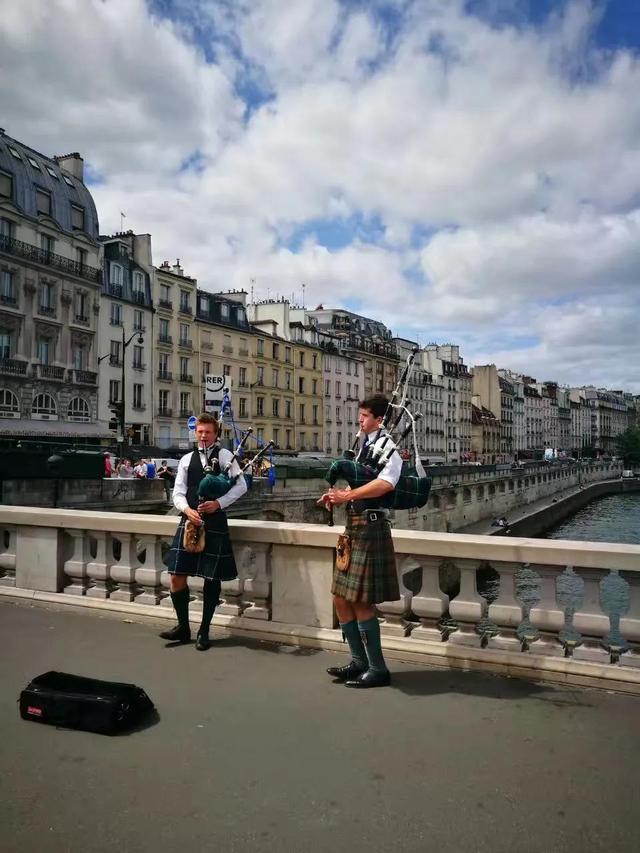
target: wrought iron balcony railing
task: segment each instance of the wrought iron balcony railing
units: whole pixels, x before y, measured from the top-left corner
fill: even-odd
[[[72,378],[76,384],[90,385],[94,386],[97,385],[97,374],[96,372],[80,369],[76,369],[68,372],[75,375]]]
[[[37,366],[38,378],[59,381],[63,381],[65,374],[65,368],[63,367],[53,365],[39,364]]]
[[[97,283],[101,282],[102,274],[100,269],[91,267],[80,263],[8,236],[0,235],[0,250],[18,257],[44,265],[55,268],[86,280]]]
[[[158,372],[158,379],[160,380],[171,381],[172,379],[172,372],[167,370],[163,370],[161,368]]]
[[[192,384],[193,382],[193,375],[191,374],[182,373],[181,375],[180,373],[179,381],[183,383]]]
[[[160,417],[172,417],[173,415],[173,410],[170,408],[163,407],[159,407],[157,412],[157,416]]]
[[[0,358],[0,373],[14,375],[26,375],[27,362],[17,360],[10,358]]]
[[[167,309],[172,309],[173,305],[172,301],[170,300],[164,299],[160,299],[158,303],[159,307]]]
[[[168,335],[159,334],[158,339],[158,343],[165,344],[172,344],[172,336],[167,334]]]

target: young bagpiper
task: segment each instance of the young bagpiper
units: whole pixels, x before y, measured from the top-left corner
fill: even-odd
[[[238,575],[228,531],[227,519],[224,510],[247,492],[247,485],[237,461],[232,459],[232,452],[218,446],[219,423],[211,414],[201,414],[196,421],[196,437],[198,449],[182,457],[178,465],[173,494],[173,503],[182,516],[166,561],[169,570],[171,598],[178,618],[178,625],[172,629],[161,633],[160,638],[179,643],[190,643],[189,604],[188,576],[204,578],[202,620],[197,633],[196,650],[207,650],[210,646],[209,631],[212,618],[219,599],[221,582],[235,579]],[[230,490],[219,498],[199,503],[197,489],[204,476],[218,466],[225,470],[231,460],[229,475],[237,478]],[[184,530],[187,519],[197,525],[205,525],[205,544],[202,552],[194,553],[184,550]]]
[[[344,572],[336,565],[333,576],[332,592],[335,608],[343,634],[350,647],[353,660],[346,666],[328,668],[327,673],[350,688],[365,688],[387,686],[390,682],[390,675],[382,653],[379,624],[374,605],[384,601],[394,601],[400,598],[394,551],[389,520],[389,511],[383,507],[383,497],[394,489],[400,477],[403,461],[395,449],[386,463],[378,472],[376,479],[352,489],[331,489],[319,499],[328,508],[347,503],[347,522],[345,530],[351,541],[351,555],[348,567]],[[360,433],[364,438],[357,461],[365,460],[368,446],[387,434],[381,426],[389,401],[380,394],[360,402],[359,421]]]

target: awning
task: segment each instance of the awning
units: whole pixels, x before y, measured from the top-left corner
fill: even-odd
[[[47,436],[54,437],[80,438],[84,437],[114,439],[113,433],[102,423],[87,423],[60,421],[44,421],[40,420],[0,418],[0,436],[20,438],[37,437],[43,437]]]

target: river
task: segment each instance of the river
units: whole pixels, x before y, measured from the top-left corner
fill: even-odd
[[[596,499],[577,511],[574,515],[555,526],[547,532],[544,538],[587,541],[597,541],[615,543],[640,544],[640,493],[635,492],[611,495]]]

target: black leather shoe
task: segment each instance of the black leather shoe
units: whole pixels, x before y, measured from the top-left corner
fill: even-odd
[[[211,643],[208,634],[202,633],[198,633],[195,646],[197,650],[202,651],[210,649]]]
[[[174,628],[160,633],[159,637],[170,642],[186,644],[191,642],[191,635],[190,630],[177,624]]]
[[[342,682],[355,679],[365,671],[352,661],[348,664],[344,666],[327,668],[327,673],[332,677]]]
[[[355,679],[346,681],[344,686],[352,688],[361,688],[359,689],[369,688],[389,686],[391,681],[390,672],[380,672],[369,669],[365,672]]]

